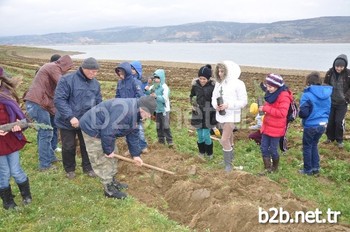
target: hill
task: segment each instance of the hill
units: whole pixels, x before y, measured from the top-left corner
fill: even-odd
[[[41,35],[26,35],[20,36],[0,37],[0,44],[10,44],[14,45],[23,44],[39,45],[58,44],[94,44],[109,43],[132,42],[150,42],[154,41],[165,42],[193,42],[216,43],[318,43],[350,43],[350,30],[345,30],[350,24],[350,16],[340,16],[338,17],[324,17],[287,21],[282,21],[271,23],[250,23],[222,22],[212,21],[186,24],[173,26],[153,27],[119,27],[96,30],[84,31],[69,33],[56,33]]]

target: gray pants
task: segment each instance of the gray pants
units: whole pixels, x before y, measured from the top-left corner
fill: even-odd
[[[91,137],[83,132],[82,133],[85,141],[86,147],[86,149],[88,153],[92,168],[98,177],[102,178],[101,179],[102,184],[106,185],[112,182],[113,181],[113,177],[116,175],[117,171],[117,159],[115,158],[106,158],[102,148],[101,140],[98,138]]]

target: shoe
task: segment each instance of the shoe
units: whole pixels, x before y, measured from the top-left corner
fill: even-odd
[[[174,147],[174,143],[173,142],[169,142],[168,145],[169,148],[173,148]]]
[[[320,171],[319,173],[319,170],[313,170],[312,173],[312,175],[319,175]]]
[[[40,173],[41,172],[44,172],[52,170],[57,170],[58,168],[56,166],[52,165],[48,167],[43,167],[39,168]]]
[[[90,177],[94,178],[97,177],[96,173],[92,170],[84,172],[84,173]]]
[[[146,154],[149,153],[149,149],[147,147],[143,149],[142,149],[141,153],[142,151],[142,154]]]
[[[62,151],[62,149],[58,147],[54,150],[54,151],[58,153],[61,153]]]
[[[71,172],[66,173],[66,177],[69,179],[74,179],[76,176],[75,172],[73,171]]]
[[[205,155],[205,156],[208,160],[212,160],[213,159],[213,155]]]
[[[325,141],[324,140],[324,144],[329,144],[333,142],[332,140],[328,139]]]
[[[118,189],[116,187],[113,182],[112,183],[105,185],[104,195],[107,197],[112,198],[123,199],[127,197],[127,195],[123,192],[122,192]]]
[[[304,169],[302,169],[298,171],[299,174],[311,176],[312,174],[313,176],[313,172],[309,173],[305,172]]]
[[[113,181],[112,182],[114,186],[115,187],[119,190],[126,189],[128,188],[128,185],[124,183],[119,182],[115,179],[117,178],[113,178]]]
[[[344,146],[343,142],[338,142],[337,147],[340,148],[344,148]]]

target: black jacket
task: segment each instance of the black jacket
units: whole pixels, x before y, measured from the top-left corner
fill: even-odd
[[[190,100],[193,106],[191,121],[191,125],[198,129],[199,128],[211,128],[215,127],[217,122],[215,116],[216,112],[211,103],[212,94],[215,86],[215,81],[210,80],[203,86],[200,85],[198,77],[192,81],[192,86],[190,96]]]

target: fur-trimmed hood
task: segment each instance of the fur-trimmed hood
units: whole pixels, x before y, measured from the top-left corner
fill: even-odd
[[[233,79],[237,79],[239,78],[241,74],[241,70],[239,66],[239,65],[232,61],[224,61],[222,62],[217,64],[214,71],[214,78],[216,82],[220,83],[226,80]],[[223,66],[225,70],[224,78],[222,80],[219,76],[219,68],[221,68]]]

